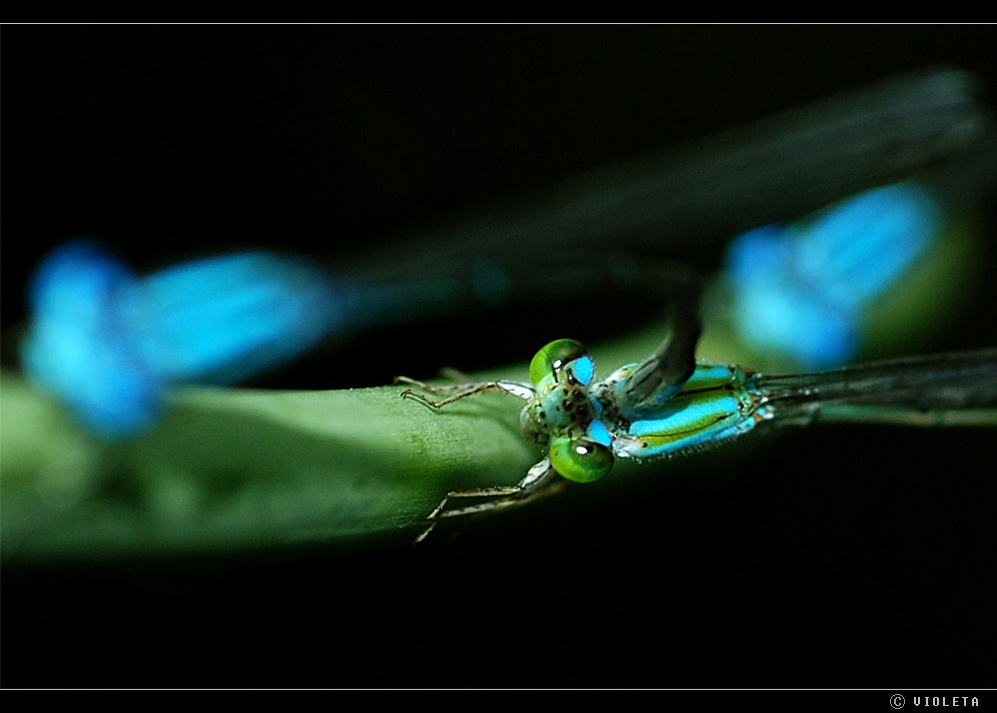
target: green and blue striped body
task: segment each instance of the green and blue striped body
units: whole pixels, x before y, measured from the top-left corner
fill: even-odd
[[[695,371],[676,396],[650,413],[641,414],[639,418],[632,419],[624,412],[614,411],[608,398],[615,383],[625,378],[639,365],[635,363],[620,368],[593,389],[595,400],[609,401],[603,411],[613,414],[613,423],[605,425],[611,434],[613,451],[619,457],[639,459],[653,458],[708,446],[750,431],[763,416],[758,411],[761,396],[753,384],[752,378],[739,366],[704,363],[697,364]]]

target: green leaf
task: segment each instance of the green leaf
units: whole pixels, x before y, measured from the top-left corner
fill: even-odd
[[[401,396],[402,386],[336,391],[273,391],[188,387],[177,391],[166,420],[150,434],[127,443],[111,444],[91,438],[59,408],[13,373],[3,372],[0,381],[0,529],[3,561],[87,560],[274,552],[313,547],[332,549],[414,540],[424,526],[422,519],[450,489],[516,483],[540,455],[518,430],[519,400],[503,394],[482,395],[437,411]]]

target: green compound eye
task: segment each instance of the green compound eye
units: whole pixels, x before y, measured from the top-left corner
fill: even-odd
[[[565,437],[552,439],[549,454],[551,464],[558,473],[569,480],[583,483],[596,481],[608,473],[615,461],[611,448],[586,439],[576,439]]]
[[[536,353],[530,364],[530,378],[533,385],[538,385],[541,380],[566,364],[587,354],[585,347],[577,341],[569,339],[559,339],[549,343]]]

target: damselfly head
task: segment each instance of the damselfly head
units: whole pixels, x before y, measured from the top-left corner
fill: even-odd
[[[579,482],[591,482],[604,476],[612,467],[613,457],[609,432],[598,420],[602,406],[591,396],[588,388],[594,374],[594,365],[583,345],[574,340],[562,339],[550,343],[537,352],[530,365],[530,377],[536,389],[536,398],[524,408],[521,417],[521,426],[528,437],[541,444],[549,444],[551,464],[557,472],[567,479]]]

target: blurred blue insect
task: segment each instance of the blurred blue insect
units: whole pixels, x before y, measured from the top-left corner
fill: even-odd
[[[943,212],[934,194],[922,184],[906,182],[867,191],[791,225],[766,225],[738,236],[727,250],[725,277],[734,287],[730,313],[740,339],[759,353],[774,352],[789,356],[802,369],[824,369],[851,363],[863,347],[863,330],[869,306],[884,292],[898,284],[913,265],[931,250],[944,225]]]
[[[339,303],[324,274],[305,261],[263,253],[245,253],[182,264],[139,279],[120,262],[91,242],[74,242],[58,249],[41,264],[31,288],[32,325],[22,349],[24,370],[37,385],[59,397],[89,427],[102,436],[123,437],[143,431],[160,417],[167,387],[184,382],[228,384],[285,361],[308,349],[341,319]]]
[[[72,243],[52,253],[39,268],[31,290],[31,328],[22,349],[24,370],[34,383],[59,398],[93,431],[108,438],[137,435],[158,421],[168,388],[179,383],[231,384],[299,355],[327,336],[434,316],[468,312],[499,303],[543,304],[583,285],[589,294],[628,288],[630,272],[617,270],[602,244],[614,237],[613,255],[641,255],[629,262],[640,270],[672,245],[658,238],[664,225],[676,236],[713,232],[729,235],[791,213],[816,209],[854,192],[893,181],[970,149],[990,131],[989,113],[973,100],[970,79],[960,72],[938,71],[899,79],[777,118],[745,132],[677,155],[640,162],[571,181],[537,202],[465,223],[388,255],[374,255],[366,266],[335,276],[302,259],[257,252],[203,259],[140,277],[93,243]],[[931,192],[917,183],[907,182],[862,192],[802,222],[754,229],[735,241],[728,258],[728,276],[735,289],[731,310],[744,338],[763,350],[793,351],[802,364],[821,367],[849,361],[859,349],[864,308],[930,249],[941,221],[941,208]]]

